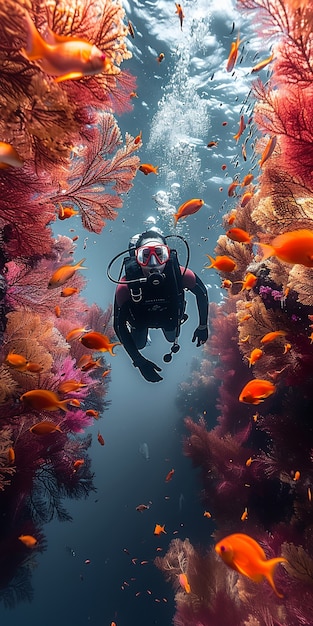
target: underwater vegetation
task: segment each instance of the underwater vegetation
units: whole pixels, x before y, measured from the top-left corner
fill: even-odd
[[[0,505],[1,509],[0,576],[0,597],[10,608],[18,601],[32,599],[31,568],[36,552],[46,549],[42,525],[55,517],[64,521],[70,517],[62,503],[63,497],[82,498],[94,489],[89,452],[92,437],[84,432],[105,409],[109,370],[104,356],[85,347],[80,340],[87,330],[105,336],[109,350],[114,334],[111,323],[111,307],[104,312],[95,305],[89,306],[81,294],[85,281],[81,273],[85,259],[74,264],[75,239],[61,236],[54,239],[50,225],[53,221],[79,215],[86,230],[100,233],[108,220],[114,219],[123,203],[123,194],[129,190],[140,161],[135,154],[141,143],[128,135],[123,139],[114,115],[130,109],[131,95],[136,80],[119,66],[131,56],[126,43],[128,28],[124,22],[125,13],[119,0],[54,1],[47,3],[36,0],[0,0],[0,7],[0,139],[0,334]],[[64,54],[70,42],[78,57]]]
[[[230,537],[252,537],[259,560],[281,558],[274,572],[275,588],[271,588],[256,566],[249,568],[243,552],[229,551],[222,559],[213,548],[193,547],[188,540],[173,539],[165,556],[154,561],[174,587],[176,607],[174,626],[295,626],[312,624],[313,572],[313,501],[313,429],[312,425],[313,319],[312,234],[313,230],[312,175],[313,170],[311,105],[313,77],[312,3],[293,0],[238,0],[238,6],[245,18],[253,20],[261,47],[272,47],[269,77],[265,84],[259,77],[251,83],[254,102],[253,121],[257,131],[254,173],[258,172],[257,186],[249,178],[238,193],[239,180],[234,181],[236,190],[234,209],[224,216],[225,232],[232,226],[237,230],[231,238],[226,234],[219,236],[215,250],[218,259],[224,257],[231,261],[219,270],[226,297],[220,305],[211,305],[211,337],[203,350],[203,360],[181,387],[179,405],[185,409],[187,434],[184,441],[184,451],[201,473],[203,502],[217,549],[221,556]]]

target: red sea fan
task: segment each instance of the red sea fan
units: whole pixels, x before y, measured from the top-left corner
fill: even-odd
[[[122,206],[121,194],[127,192],[131,188],[133,179],[139,166],[139,158],[134,155],[139,146],[130,135],[126,132],[126,145],[122,148],[117,148],[121,143],[121,133],[112,114],[105,113],[98,116],[98,125],[94,127],[93,136],[82,156],[76,156],[69,174],[67,187],[62,195],[50,196],[53,202],[67,205],[80,210],[83,224],[86,229],[93,232],[100,233],[105,224],[105,219],[116,219],[116,210]],[[108,156],[113,154],[112,158],[108,160]]]

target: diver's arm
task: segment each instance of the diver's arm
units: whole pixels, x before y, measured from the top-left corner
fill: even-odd
[[[117,336],[123,345],[126,351],[132,360],[134,364],[141,358],[141,355],[137,348],[129,330],[127,326],[128,310],[127,303],[119,307],[115,299],[114,308],[114,329]]]
[[[199,327],[207,327],[208,323],[209,302],[207,290],[204,284],[200,278],[195,274],[195,285],[192,287],[190,287],[190,291],[195,294],[199,316]]]
[[[143,377],[149,382],[158,382],[163,380],[159,373],[161,368],[141,355],[136,346],[127,325],[128,317],[128,308],[127,303],[119,307],[115,298],[114,309],[114,329],[117,336],[123,345],[126,351],[132,360],[135,367],[138,367]]]

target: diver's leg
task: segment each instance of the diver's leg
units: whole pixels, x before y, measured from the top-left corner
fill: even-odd
[[[144,327],[139,329],[135,328],[131,328],[131,335],[133,339],[138,350],[142,349],[146,346],[148,333],[148,327]]]
[[[175,340],[177,336],[177,334],[176,329],[172,330],[166,330],[163,328],[162,327],[162,331],[167,341],[173,343]]]

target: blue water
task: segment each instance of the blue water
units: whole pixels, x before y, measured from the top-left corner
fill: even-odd
[[[109,625],[113,619],[120,626],[170,625],[174,612],[173,591],[153,564],[157,545],[166,549],[172,537],[188,538],[195,544],[209,545],[212,527],[204,517],[200,498],[201,483],[197,473],[182,453],[183,417],[175,403],[179,384],[188,377],[193,360],[201,355],[190,339],[198,323],[194,296],[188,294],[188,322],[183,326],[180,341],[181,349],[169,365],[162,362],[163,354],[168,351],[168,345],[159,331],[151,332],[152,344],[145,349],[145,356],[163,366],[163,383],[153,385],[143,380],[121,347],[116,349],[116,356],[109,361],[112,371],[108,394],[109,406],[99,422],[89,429],[94,437],[90,452],[96,490],[85,500],[65,500],[64,504],[74,521],[62,523],[56,520],[44,527],[48,548],[31,563],[33,599],[9,609],[0,606],[0,621],[4,626],[62,626]],[[149,1],[124,2],[128,18],[135,24],[136,36],[132,41],[133,58],[124,64],[137,78],[138,99],[134,99],[134,110],[116,119],[123,133],[127,131],[135,136],[142,130],[141,161],[159,164],[159,175],[146,177],[139,171],[115,222],[108,222],[101,236],[83,231],[77,218],[55,224],[55,234],[79,234],[75,259],[86,257],[88,283],[84,294],[90,304],[94,302],[105,309],[113,302],[115,286],[106,278],[106,268],[112,257],[128,246],[129,238],[154,223],[166,234],[174,233],[171,208],[192,197],[204,197],[205,205],[200,212],[178,225],[177,232],[187,238],[191,251],[190,266],[207,285],[211,301],[219,302],[222,296],[216,272],[203,269],[207,261],[205,253],[212,254],[221,228],[222,215],[233,205],[226,192],[234,173],[243,173],[235,166],[237,147],[232,135],[237,132],[242,103],[249,92],[250,80],[243,60],[232,77],[225,72],[225,64],[230,45],[239,30],[248,33],[248,27],[236,13],[232,2],[212,3],[209,12],[207,0],[186,0],[183,5],[186,16],[182,33],[172,0]],[[152,534],[156,523],[165,524],[167,534],[157,538]],[[137,513],[136,505],[152,501],[148,511]],[[146,460],[139,450],[143,442],[147,444],[150,458]],[[173,480],[166,485],[165,476],[172,467],[176,469]],[[98,426],[107,444],[102,448],[97,441]],[[211,139],[220,142],[217,149],[209,150],[206,146]],[[160,65],[156,61],[156,56],[163,51],[166,57]],[[221,168],[222,163],[228,164],[226,174]],[[140,565],[141,560],[148,560],[148,564]]]

